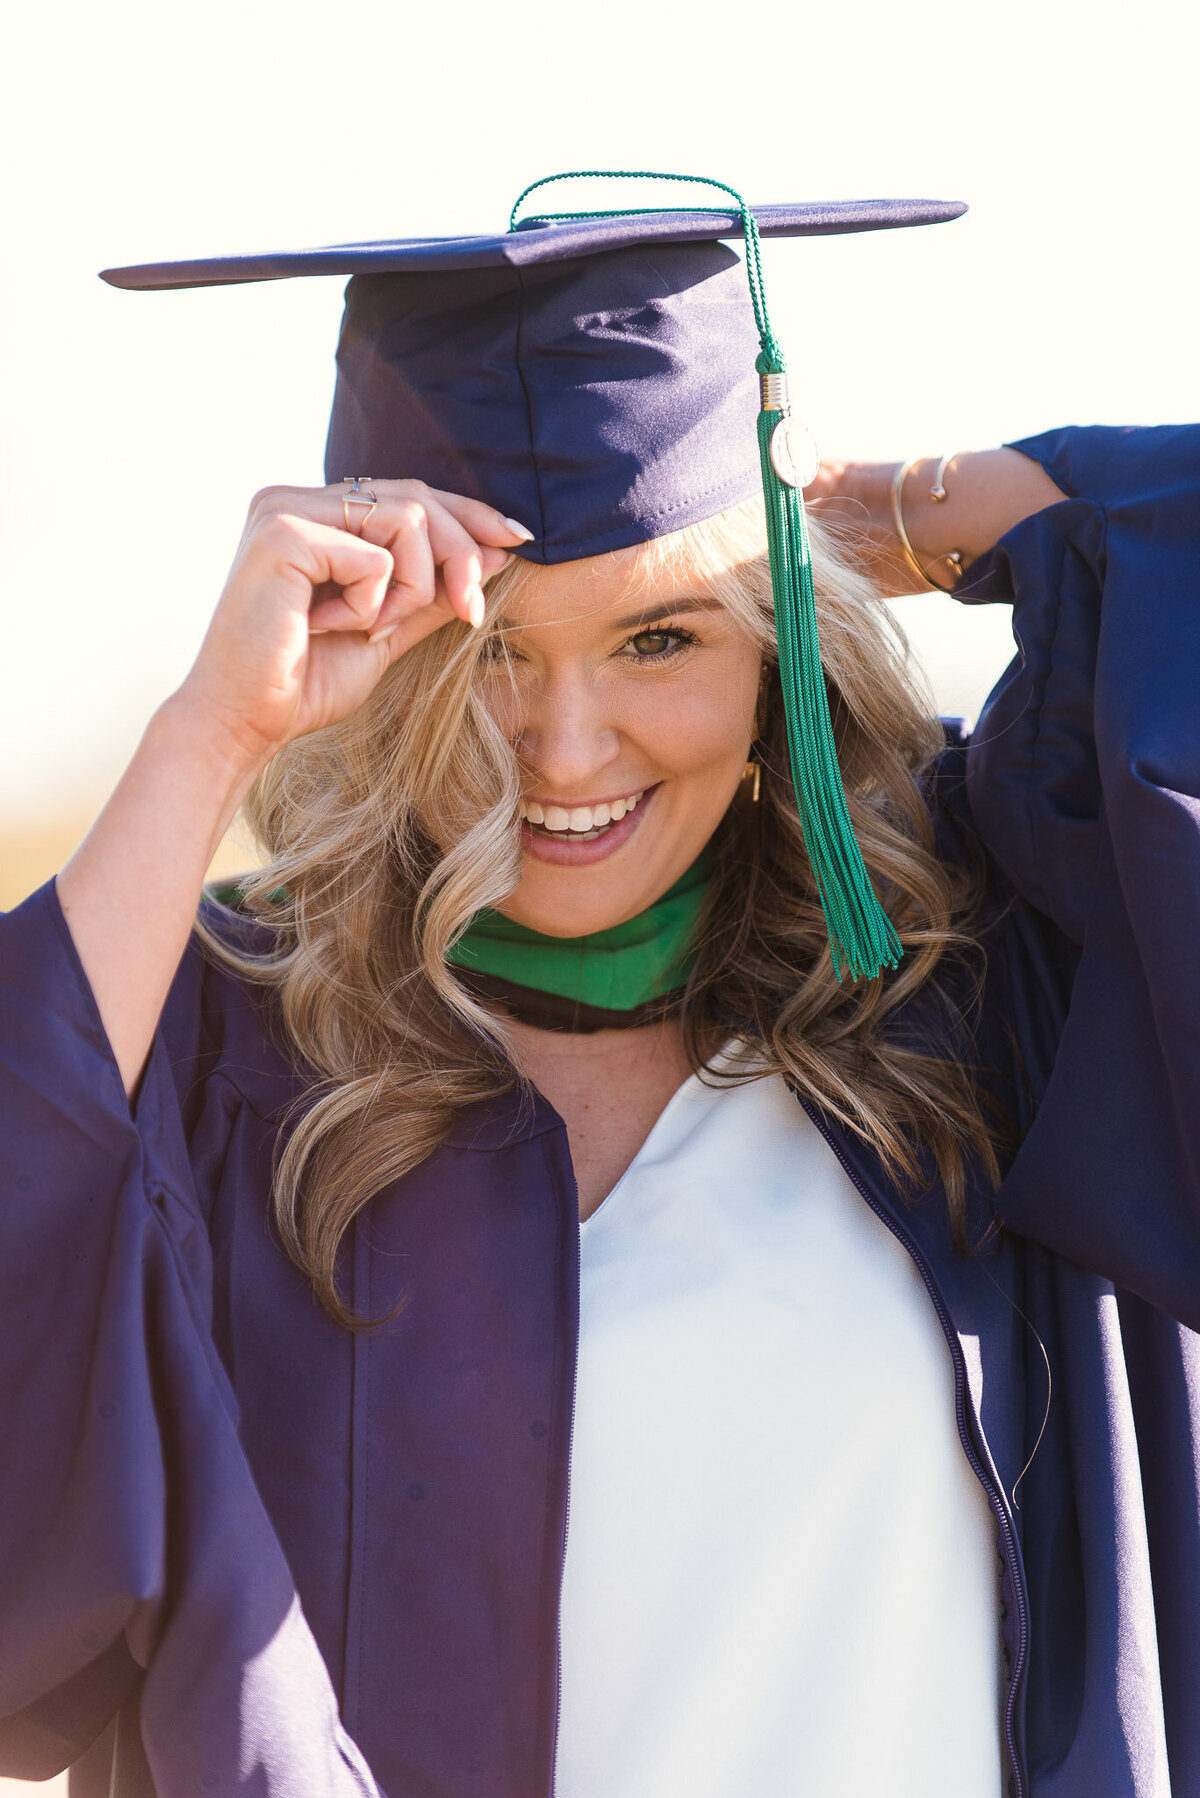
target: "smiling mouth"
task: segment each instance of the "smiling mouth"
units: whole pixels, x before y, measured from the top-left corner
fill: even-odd
[[[615,825],[636,809],[648,789],[642,789],[629,795],[593,806],[565,807],[541,804],[532,800],[522,800],[519,808],[522,821],[537,836],[552,840],[581,843],[599,840]]]

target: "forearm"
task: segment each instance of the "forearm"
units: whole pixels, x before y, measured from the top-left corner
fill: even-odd
[[[938,459],[926,457],[909,468],[901,494],[904,522],[912,545],[922,566],[930,569],[940,585],[946,583],[944,558],[957,550],[964,565],[984,554],[1009,530],[1026,517],[1066,497],[1040,465],[1015,450],[1004,448],[955,455],[945,468],[943,499],[933,498]]]
[[[894,463],[825,462],[805,495],[817,504],[817,514],[841,519],[859,535],[859,549],[871,573],[886,591],[896,594],[922,590],[929,585],[950,586],[955,575],[946,557],[953,551],[959,552],[963,567],[981,556],[1022,519],[1066,497],[1039,464],[1013,449],[999,449],[960,453],[950,460],[944,477],[945,499],[932,499],[938,462],[935,457],[922,458],[907,470],[901,493],[903,523],[916,560],[928,578],[919,577],[903,552],[894,526],[893,491]]]
[[[88,834],[57,877],[59,899],[128,1093],[136,1088],[168,990],[186,946],[210,860],[258,769],[216,737],[180,696],[173,697],[154,715],[126,772]]]

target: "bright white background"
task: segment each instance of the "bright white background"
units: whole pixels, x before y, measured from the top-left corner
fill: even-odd
[[[213,0],[188,8],[150,0],[12,8],[4,31],[0,153],[6,173],[0,292],[0,509],[3,633],[0,655],[0,826],[87,808],[109,785],[153,706],[183,674],[220,588],[249,494],[269,480],[319,482],[342,284],[338,279],[152,295],[116,293],[95,279],[101,265],[380,236],[498,229],[529,178],[569,166],[655,166],[722,175],[755,200],[888,194],[967,198],[970,216],[937,229],[768,245],[768,292],[798,401],[827,453],[890,456],[982,445],[1065,422],[1174,420],[1200,411],[1200,371],[1195,350],[1198,170],[1193,119],[1196,37],[1189,0],[1003,0],[709,3],[442,0],[419,7],[406,0]],[[906,608],[946,709],[971,710],[1009,650],[1005,617],[930,600]]]

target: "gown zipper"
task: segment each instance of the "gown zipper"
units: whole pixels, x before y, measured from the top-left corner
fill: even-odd
[[[955,1371],[955,1410],[959,1437],[970,1466],[982,1486],[996,1518],[1009,1575],[1017,1621],[1017,1642],[1011,1665],[1004,1708],[1005,1745],[1011,1771],[1008,1789],[1012,1798],[1028,1798],[1028,1778],[1014,1738],[1016,1696],[1024,1670],[1028,1646],[1028,1603],[1016,1540],[1006,1501],[984,1466],[971,1439],[965,1407],[966,1369],[957,1333],[928,1264],[912,1238],[876,1200],[851,1164],[819,1110],[797,1093],[802,1106],[871,1210],[908,1252],[922,1278],[950,1349]]]

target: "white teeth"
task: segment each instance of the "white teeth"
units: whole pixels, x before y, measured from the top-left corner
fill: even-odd
[[[636,808],[644,793],[637,793],[592,807],[583,806],[568,808],[552,805],[544,807],[536,801],[521,801],[519,810],[522,818],[551,832],[582,834],[605,828],[611,823],[617,822]]]

